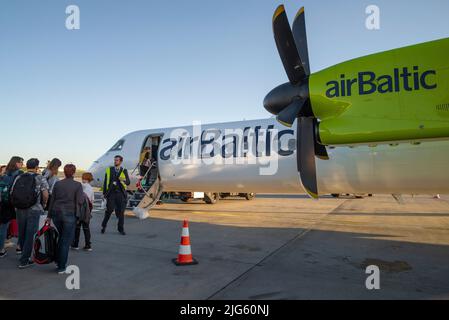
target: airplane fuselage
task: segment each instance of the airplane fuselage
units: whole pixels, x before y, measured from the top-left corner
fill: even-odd
[[[130,171],[134,187],[139,177],[137,168],[142,150],[148,137],[161,137],[157,154],[160,179],[165,192],[189,192],[194,191],[213,192],[304,193],[296,166],[296,126],[287,128],[279,124],[274,118],[270,119],[138,131],[131,133],[120,139],[122,143],[120,150],[111,150],[98,159],[90,169],[94,175],[97,186],[101,186],[105,168],[112,164],[113,157],[118,154],[125,158],[125,166]],[[335,193],[389,193],[422,194],[449,193],[449,140],[414,140],[372,145],[332,146],[326,147],[331,160],[317,160],[318,183],[320,194]]]

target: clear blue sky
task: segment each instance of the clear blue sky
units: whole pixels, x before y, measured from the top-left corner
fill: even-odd
[[[124,134],[139,129],[184,125],[196,120],[206,123],[269,117],[262,105],[263,97],[271,88],[287,80],[276,50],[272,34],[271,19],[274,10],[281,1],[263,0],[168,0],[164,1],[44,0],[38,1],[0,0],[0,102],[1,118],[0,163],[5,163],[13,154],[27,158],[35,156],[44,161],[56,156],[85,168]],[[284,1],[291,21],[300,6],[305,5],[312,72],[358,56],[449,36],[449,0],[414,1],[406,0],[327,0]],[[368,31],[365,27],[365,7],[374,3],[381,8],[381,31]],[[81,30],[69,31],[65,28],[65,7],[71,4],[79,5],[81,13]]]

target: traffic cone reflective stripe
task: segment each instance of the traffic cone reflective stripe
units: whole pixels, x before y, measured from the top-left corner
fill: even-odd
[[[189,237],[189,231],[188,227],[183,227],[182,232],[182,238]]]
[[[179,266],[184,265],[193,265],[198,263],[192,256],[190,240],[188,224],[187,220],[185,220],[183,226],[182,230],[181,241],[178,253],[178,258],[173,260],[174,263]]]
[[[179,248],[179,255],[183,255],[182,259],[185,260],[189,257],[186,256],[189,256],[190,260],[192,259],[192,255],[190,246],[188,245],[181,245]]]

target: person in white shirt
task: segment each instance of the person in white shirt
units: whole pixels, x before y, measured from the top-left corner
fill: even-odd
[[[78,220],[76,226],[75,237],[71,247],[74,250],[79,250],[79,240],[82,227],[85,239],[85,245],[83,249],[86,251],[92,251],[91,241],[90,222],[90,218],[83,220]],[[88,200],[89,204],[89,208],[90,212],[92,211],[94,199],[94,191],[90,183],[94,180],[91,173],[84,173],[82,176],[82,185],[83,191]]]
[[[88,173],[84,173],[83,175],[82,182],[83,192],[85,193],[89,200],[92,205],[94,201],[94,192],[93,188],[90,184],[93,179],[92,174]]]

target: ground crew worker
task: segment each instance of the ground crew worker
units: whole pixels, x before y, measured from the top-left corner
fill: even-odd
[[[127,197],[126,188],[130,185],[130,181],[127,169],[122,168],[123,158],[122,156],[114,156],[114,166],[106,169],[106,171],[103,188],[103,194],[107,202],[105,214],[102,224],[101,233],[105,233],[108,221],[113,211],[115,211],[116,216],[118,219],[118,230],[121,235],[125,235],[124,226],[124,214],[127,202]]]

